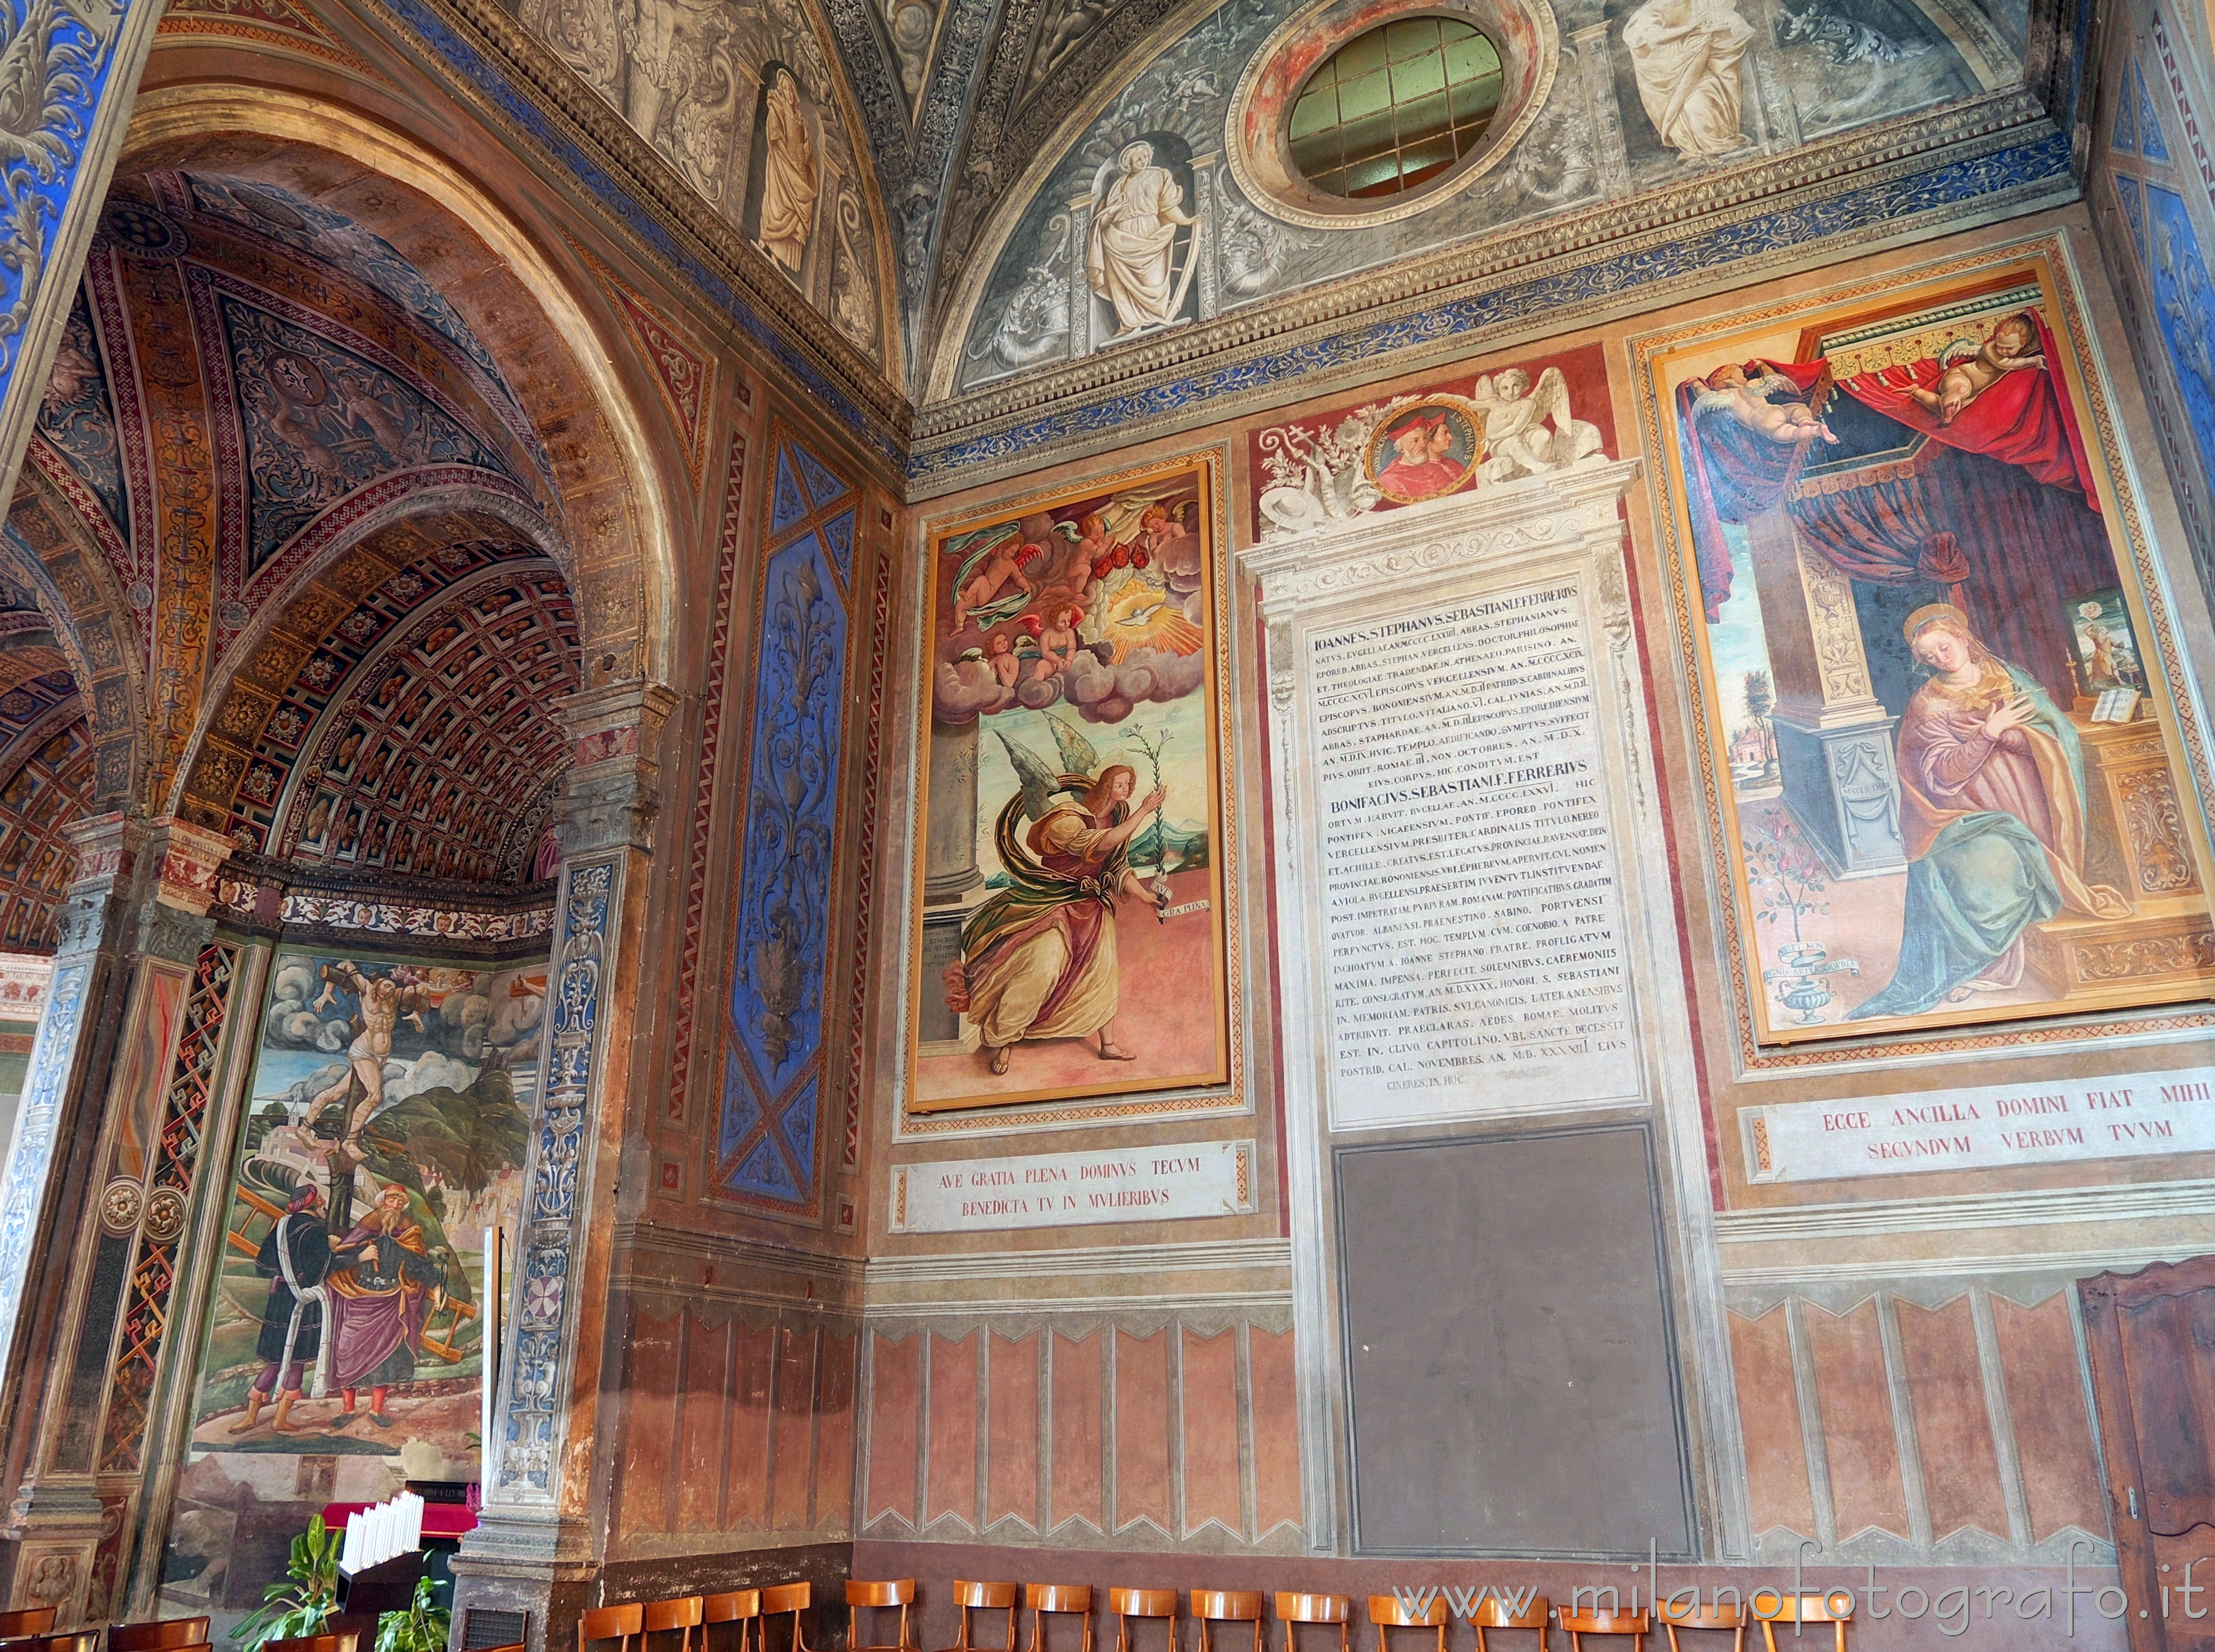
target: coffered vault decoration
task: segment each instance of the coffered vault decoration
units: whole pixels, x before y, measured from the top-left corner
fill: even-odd
[[[73,680],[65,670],[51,672],[10,683],[0,694],[0,951],[51,951],[55,941],[55,912],[73,870],[77,854],[61,830],[89,810],[94,751]],[[0,667],[15,664],[20,633],[3,628],[13,613],[0,613]]]

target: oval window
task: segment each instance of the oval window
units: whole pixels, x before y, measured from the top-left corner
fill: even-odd
[[[1335,197],[1362,201],[1405,193],[1443,175],[1477,150],[1501,101],[1505,78],[1500,54],[1488,36],[1457,17],[1427,15],[1398,19],[1370,30],[1340,47],[1310,75],[1293,106],[1288,132],[1289,158],[1310,187]]]

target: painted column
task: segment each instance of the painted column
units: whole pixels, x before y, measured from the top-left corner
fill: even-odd
[[[14,88],[15,107],[25,113],[0,165],[0,498],[11,495],[63,332],[75,286],[121,147],[139,78],[163,8],[159,0],[114,0],[114,3],[56,7],[43,38],[28,7],[0,13],[0,50],[21,59],[22,84]]]
[[[1604,21],[1573,32],[1569,36],[1576,58],[1578,73],[1584,90],[1598,193],[1605,199],[1618,199],[1631,193],[1628,160],[1609,41],[1610,25]]]
[[[455,1560],[457,1613],[524,1613],[512,1629],[537,1651],[565,1644],[586,1599],[598,1546],[588,1522],[610,1262],[620,1190],[617,1174],[632,1098],[630,1046],[641,993],[642,936],[659,798],[657,751],[675,695],[659,685],[629,683],[577,693],[559,708],[576,740],[576,760],[555,809],[563,860],[557,893],[542,1065],[497,1386],[482,1520]]]
[[[931,982],[959,956],[960,928],[979,898],[984,880],[975,856],[978,816],[976,782],[979,736],[979,721],[949,725],[934,719],[931,725],[931,773],[950,781],[933,790],[926,828],[923,925],[923,978]],[[942,994],[926,994],[918,1009],[918,1036],[927,1050],[962,1048],[963,1030],[960,1016],[946,1006]]]
[[[107,1423],[117,1368],[117,1332],[128,1303],[150,1332],[126,1348],[134,1373],[159,1361],[169,1296],[142,1301],[150,1284],[132,1265],[143,1245],[173,1247],[182,1230],[185,1202],[160,1149],[162,1111],[202,948],[213,929],[206,915],[228,840],[173,819],[140,825],[112,814],[72,829],[80,846],[79,875],[65,909],[53,1002],[76,997],[71,1055],[61,1055],[63,1022],[43,1025],[34,1058],[36,1098],[28,1092],[4,1192],[7,1285],[15,1294],[6,1470],[16,1493],[0,1535],[15,1545],[6,1596],[10,1606],[52,1605],[63,1627],[107,1613],[106,1588],[94,1588],[95,1561],[111,1509],[101,1500],[101,1466],[116,1435]],[[133,1503],[144,1416],[135,1390],[125,1408],[126,1503]]]

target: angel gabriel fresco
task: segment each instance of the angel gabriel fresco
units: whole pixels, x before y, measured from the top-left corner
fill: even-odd
[[[960,959],[946,970],[948,1001],[980,1031],[992,1074],[1007,1073],[1015,1043],[1028,1039],[1098,1037],[1101,1061],[1136,1060],[1115,1038],[1120,988],[1114,912],[1119,894],[1144,902],[1167,916],[1170,889],[1164,878],[1150,886],[1140,880],[1129,859],[1132,841],[1162,809],[1167,789],[1159,783],[1132,807],[1135,769],[1120,763],[1101,768],[1092,743],[1059,718],[1046,716],[1064,766],[1061,773],[1022,743],[999,734],[1021,783],[996,819],[995,841],[1009,883],[976,909],[961,929]],[[1034,823],[1019,836],[1020,821]]]

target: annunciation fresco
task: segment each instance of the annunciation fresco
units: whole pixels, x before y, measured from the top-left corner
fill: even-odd
[[[165,1587],[169,1598],[229,1606],[227,1565],[235,1543],[246,1541],[255,1502],[291,1502],[296,1472],[287,1460],[279,1485],[257,1462],[266,1457],[371,1459],[323,1494],[383,1497],[401,1477],[475,1478],[482,1360],[482,1304],[486,1229],[515,1231],[547,985],[544,963],[494,968],[280,951],[273,961],[231,1187]]]
[[[1218,489],[1212,465],[1187,462],[931,529],[925,688],[931,722],[920,791],[921,903],[912,962],[909,1107],[916,1111],[1202,1086],[1226,1081],[1231,1061],[1224,899],[1233,834],[1222,787],[1225,677]]]
[[[1713,826],[1735,915],[1734,958],[1760,1039],[1782,1043],[2199,999],[2215,987],[2199,726],[2193,723],[2134,507],[2119,491],[2111,427],[2088,389],[2078,319],[2042,256],[1887,285],[1640,341],[1657,450],[1664,455],[1683,605],[1707,724]]]

